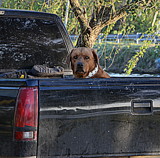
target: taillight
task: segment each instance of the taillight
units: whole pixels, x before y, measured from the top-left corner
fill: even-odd
[[[24,87],[26,88],[22,88],[19,90],[19,94],[17,100],[17,104],[15,112],[15,132],[14,139],[17,140],[36,140],[37,138],[37,133],[38,115],[38,88],[36,87]]]

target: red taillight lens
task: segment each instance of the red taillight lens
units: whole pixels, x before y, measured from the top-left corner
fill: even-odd
[[[17,99],[17,104],[15,112],[15,139],[18,140],[36,140],[37,138],[37,131],[38,113],[38,88],[36,87],[27,87],[25,88],[21,88]]]

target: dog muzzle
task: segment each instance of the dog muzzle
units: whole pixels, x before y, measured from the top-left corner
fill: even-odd
[[[86,78],[90,78],[94,76],[98,71],[98,64],[92,72],[89,72],[88,76],[86,76]]]

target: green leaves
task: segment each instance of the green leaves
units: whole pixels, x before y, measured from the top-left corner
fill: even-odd
[[[142,59],[147,50],[150,46],[151,42],[144,42],[140,48],[140,49],[135,52],[135,56],[134,54],[128,62],[125,69],[123,70],[127,73],[126,74],[130,75],[140,59],[141,57]]]

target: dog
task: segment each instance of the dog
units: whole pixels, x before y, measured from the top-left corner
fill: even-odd
[[[67,58],[67,62],[69,65],[71,61],[71,67],[75,78],[110,78],[110,76],[103,70],[99,64],[99,60],[95,50],[91,48],[81,47],[77,47],[79,48],[73,48],[71,52],[68,56]]]

